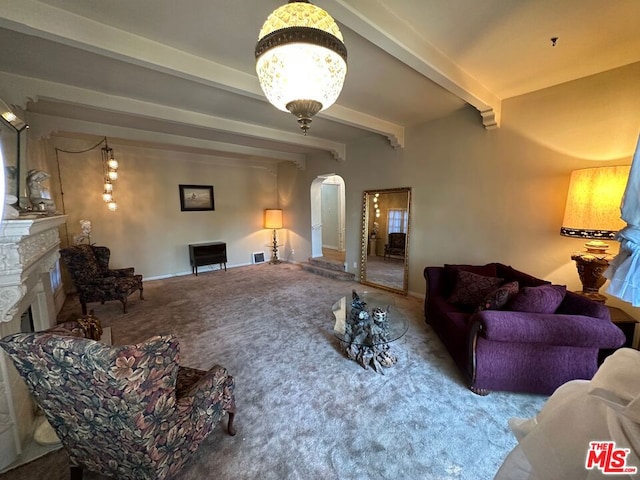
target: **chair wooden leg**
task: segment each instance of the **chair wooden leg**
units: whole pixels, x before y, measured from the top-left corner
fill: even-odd
[[[71,467],[70,465],[70,480],[82,480],[83,478],[83,472],[81,467],[72,465]]]
[[[228,412],[228,423],[227,428],[228,434],[232,436],[236,435],[236,430],[233,424],[235,416],[235,412]]]
[[[139,298],[142,300],[144,300],[143,293],[143,289],[142,287],[139,289],[140,293]]]
[[[121,300],[121,302],[123,306],[123,313],[127,314],[127,299],[125,296],[125,298]]]

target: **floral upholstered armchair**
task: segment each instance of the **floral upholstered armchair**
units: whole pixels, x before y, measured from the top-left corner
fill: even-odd
[[[110,252],[109,247],[81,244],[62,249],[60,253],[63,261],[78,292],[83,314],[87,314],[87,303],[100,301],[103,305],[105,301],[118,300],[123,304],[123,312],[127,313],[127,298],[136,291],[140,290],[140,299],[143,299],[143,292],[142,275],[135,275],[133,267],[118,269],[109,269]]]
[[[163,479],[173,477],[187,461],[224,415],[229,414],[227,433],[234,435],[233,419],[235,410],[233,379],[222,366],[215,366],[208,371],[178,367],[179,345],[174,336],[155,336],[139,344],[113,347],[85,337],[87,331],[77,322],[67,322],[44,332],[14,334],[0,340],[0,345],[9,355],[70,456],[71,479],[81,479],[83,469],[119,479]]]

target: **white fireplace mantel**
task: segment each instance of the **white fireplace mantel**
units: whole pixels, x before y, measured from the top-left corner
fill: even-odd
[[[54,289],[63,289],[58,285],[52,285],[51,273],[57,270],[60,244],[59,227],[66,222],[66,215],[39,217],[35,215],[31,217],[3,220],[0,225],[0,336],[21,332],[21,315],[31,307],[33,327],[36,331],[47,329],[55,325],[57,312]],[[7,355],[2,352],[0,356],[0,471],[17,460],[32,440],[34,424],[33,404],[25,383],[20,378]]]
[[[12,322],[16,313],[22,313],[19,309],[21,300],[25,297],[30,288],[34,286],[29,280],[33,280],[37,283],[39,274],[52,272],[59,258],[59,247],[60,241],[58,227],[66,222],[66,215],[26,219],[4,220],[0,226],[0,322]]]

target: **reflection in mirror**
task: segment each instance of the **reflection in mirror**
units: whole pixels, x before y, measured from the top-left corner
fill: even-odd
[[[5,195],[17,195],[18,189],[17,179],[18,177],[18,133],[8,121],[1,117],[0,120],[0,154],[4,171],[5,185]]]
[[[361,283],[404,294],[408,293],[408,264],[410,220],[411,187],[393,189],[369,190],[364,192],[363,203],[360,278]]]
[[[19,196],[20,168],[20,144],[21,132],[28,127],[25,122],[13,112],[1,98],[0,100],[0,152],[2,163],[5,182],[5,195],[10,195],[16,197],[16,202]]]

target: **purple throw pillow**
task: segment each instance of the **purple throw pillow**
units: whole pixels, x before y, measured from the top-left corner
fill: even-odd
[[[551,283],[515,269],[511,266],[499,264],[497,266],[497,272],[496,276],[500,276],[509,281],[518,281],[521,288],[522,287],[533,287],[545,284],[551,285]]]
[[[476,311],[491,310],[499,310],[506,306],[509,301],[519,292],[519,283],[516,281],[506,283],[488,294],[483,300],[477,308]]]
[[[446,296],[450,295],[454,288],[457,281],[457,273],[460,271],[466,271],[488,277],[498,277],[496,270],[496,266],[493,262],[485,265],[450,264],[444,264],[443,277],[444,282],[443,285],[443,295]]]
[[[453,285],[455,283],[457,272],[462,270],[471,272],[480,275],[491,277],[498,277],[495,264],[490,263],[485,265],[450,264],[444,264],[444,275],[447,281]]]
[[[479,275],[475,273],[459,269],[456,273],[456,281],[452,292],[447,301],[451,303],[476,307],[486,296],[486,295],[498,287],[504,280],[496,277],[490,277]]]
[[[550,314],[555,312],[560,305],[566,294],[566,286],[558,285],[543,285],[535,287],[523,287],[517,295],[508,303],[508,310],[531,313],[546,313]]]

